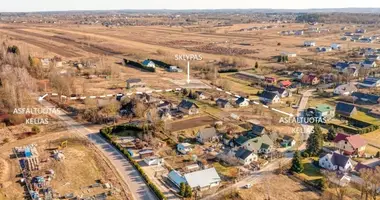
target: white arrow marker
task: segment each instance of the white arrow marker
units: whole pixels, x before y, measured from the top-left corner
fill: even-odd
[[[41,101],[47,96],[49,95],[47,94],[44,95],[39,97],[38,100]]]
[[[187,84],[191,83],[190,82],[190,61],[188,61],[187,66]]]

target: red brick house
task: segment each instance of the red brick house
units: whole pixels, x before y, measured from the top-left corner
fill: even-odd
[[[360,135],[348,135],[340,133],[339,133],[334,140],[335,146],[335,147],[344,152],[344,154],[349,155],[361,155],[364,153],[367,143],[365,140],[360,137]]]

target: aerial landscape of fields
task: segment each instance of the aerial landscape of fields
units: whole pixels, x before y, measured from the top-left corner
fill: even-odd
[[[241,9],[199,10],[113,10],[91,11],[11,12],[0,12],[0,200],[37,199],[135,199],[142,200],[159,199],[314,200],[376,200],[380,195],[380,29],[379,9],[342,9],[270,10]]]

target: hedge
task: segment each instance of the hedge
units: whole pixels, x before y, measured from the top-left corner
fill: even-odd
[[[126,59],[122,59],[124,60],[124,64],[126,65],[130,65],[144,70],[151,72],[155,72],[155,68],[143,66],[143,65],[137,62],[130,60]]]
[[[371,125],[367,127],[361,128],[356,128],[343,125],[336,124],[332,123],[328,124],[332,126],[335,128],[340,128],[344,130],[346,132],[354,134],[363,134],[375,131],[375,130],[379,129],[379,126],[375,125]]]
[[[146,182],[150,189],[155,193],[158,198],[162,200],[166,200],[167,199],[164,195],[159,189],[149,178],[138,163],[133,159],[126,149],[123,148],[118,144],[111,139],[111,135],[110,135],[115,128],[116,127],[107,127],[100,129],[100,133],[108,142],[119,150],[122,154],[126,156],[129,161],[135,168],[140,174]],[[125,127],[129,127],[125,125],[124,125],[121,126]],[[136,126],[129,126],[130,127],[135,127],[136,129]]]
[[[237,72],[240,70],[233,68],[229,68],[231,69],[222,69],[218,70],[218,73],[228,73],[233,72]]]

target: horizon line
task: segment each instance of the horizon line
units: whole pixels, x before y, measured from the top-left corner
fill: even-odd
[[[201,11],[218,10],[222,11],[223,10],[273,10],[286,11],[315,10],[327,10],[358,9],[365,9],[367,10],[380,9],[380,7],[337,7],[333,8],[204,8],[182,9],[176,9],[158,8],[148,9],[150,8],[144,9],[91,9],[81,9],[75,10],[77,9],[63,10],[47,10],[25,11],[0,11],[0,13],[38,13],[57,12],[72,12],[95,11],[93,12],[100,11]]]

